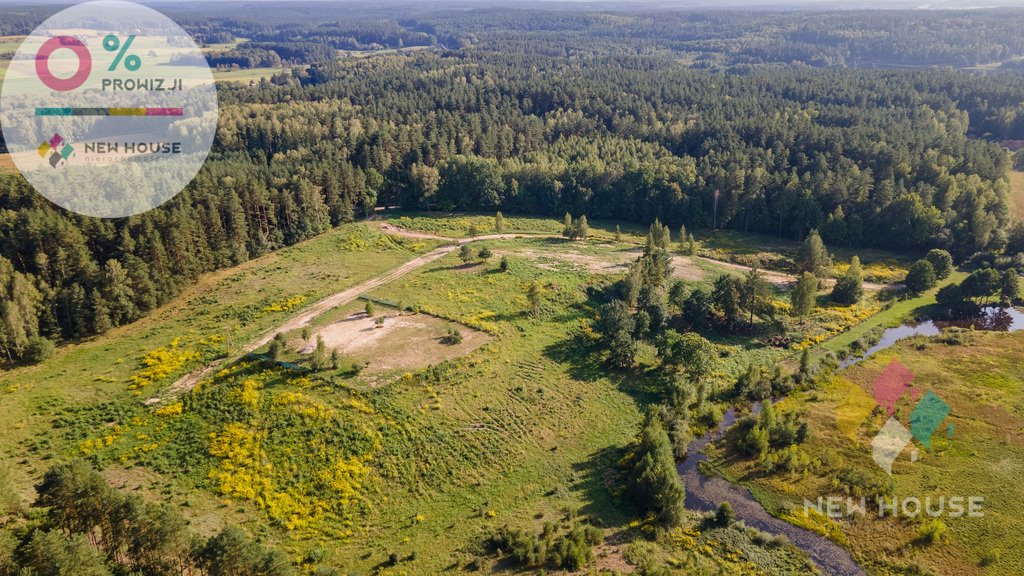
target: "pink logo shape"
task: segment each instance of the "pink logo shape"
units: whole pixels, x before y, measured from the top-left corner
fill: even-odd
[[[894,414],[897,402],[910,390],[916,400],[917,392],[911,388],[914,377],[913,373],[897,360],[893,360],[881,373],[874,382],[874,396],[877,403],[886,410],[890,416]]]
[[[69,36],[57,36],[45,41],[37,52],[35,60],[35,70],[41,82],[52,90],[60,92],[67,92],[76,89],[85,83],[91,73],[92,64],[91,55],[85,45],[79,39]],[[57,50],[62,48],[70,49],[77,56],[79,63],[78,70],[70,77],[66,79],[59,78],[52,74],[49,67],[49,57]]]

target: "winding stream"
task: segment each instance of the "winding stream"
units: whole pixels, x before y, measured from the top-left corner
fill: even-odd
[[[847,550],[825,537],[772,516],[753,497],[747,489],[717,476],[705,477],[699,470],[699,463],[708,459],[702,452],[708,445],[721,439],[728,428],[735,423],[737,416],[734,408],[730,408],[724,415],[721,423],[702,437],[694,440],[689,446],[686,458],[676,466],[685,483],[686,493],[685,505],[688,509],[704,512],[715,511],[721,502],[728,501],[733,508],[736,518],[757,529],[774,534],[782,534],[806,554],[824,573],[843,576],[867,574],[852,558]],[[844,369],[894,345],[901,340],[914,336],[935,336],[940,334],[942,329],[950,326],[969,327],[985,330],[1014,332],[1024,330],[1024,313],[1014,308],[985,308],[979,318],[947,322],[927,321],[915,324],[906,324],[885,330],[880,340],[861,356],[848,359],[840,365]],[[761,404],[755,403],[752,410],[756,415]]]
[[[736,411],[731,407],[724,415],[721,423],[702,437],[693,441],[689,446],[686,458],[676,466],[685,483],[686,495],[685,504],[688,509],[704,512],[715,511],[721,502],[728,501],[732,507],[736,518],[747,525],[772,534],[783,534],[796,546],[807,554],[814,563],[825,573],[847,576],[867,574],[855,562],[848,551],[825,537],[772,516],[752,496],[747,489],[732,483],[718,476],[706,477],[699,470],[699,463],[708,459],[702,452],[707,445],[722,438],[728,428],[735,424]],[[760,403],[754,403],[753,412],[759,411]]]

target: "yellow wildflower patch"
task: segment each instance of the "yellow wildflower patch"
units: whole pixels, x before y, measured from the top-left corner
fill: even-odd
[[[197,351],[185,348],[181,345],[180,338],[176,338],[167,346],[156,348],[145,355],[141,361],[143,368],[131,376],[129,389],[141,388],[163,380],[183,367],[190,362],[200,359],[201,355]]]
[[[154,412],[157,416],[168,417],[180,415],[183,411],[183,402],[176,402],[175,403],[162,407],[158,409]]]
[[[304,303],[308,298],[304,295],[296,295],[284,300],[276,301],[270,304],[263,309],[264,312],[283,312],[292,310]]]

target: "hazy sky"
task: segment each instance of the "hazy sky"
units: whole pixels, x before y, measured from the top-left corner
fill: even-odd
[[[589,5],[596,9],[622,7],[635,7],[672,9],[687,8],[759,8],[782,9],[786,8],[807,9],[931,9],[973,9],[997,7],[1024,7],[1024,0],[719,0],[500,0],[381,0],[372,3],[379,5],[396,4],[415,4],[439,6],[447,5],[468,6],[498,6],[519,7],[545,5],[571,4],[580,7]],[[367,0],[213,0],[174,2],[163,0],[140,0],[142,4],[179,5],[194,6],[209,2],[302,2],[307,3],[322,1],[341,4],[348,2],[365,4]],[[64,5],[80,3],[67,0],[0,0],[0,6],[35,4]]]

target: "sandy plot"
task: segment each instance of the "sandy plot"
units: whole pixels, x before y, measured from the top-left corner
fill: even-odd
[[[376,325],[377,318],[358,311],[345,319],[325,326],[316,331],[303,349],[302,353],[312,353],[318,336],[323,338],[327,348],[336,350],[343,356],[364,359],[369,362],[365,372],[378,372],[401,369],[416,369],[465,355],[479,347],[491,338],[485,333],[424,314],[383,316],[383,325]],[[462,331],[463,341],[456,345],[443,344],[440,340],[450,325]]]
[[[507,254],[526,258],[532,260],[540,269],[555,270],[558,262],[569,263],[589,272],[600,274],[618,274],[628,272],[629,265],[642,255],[642,250],[638,248],[625,250],[613,249],[603,255],[584,254],[570,249],[558,252],[529,249],[499,252],[499,256]],[[672,261],[673,277],[685,280],[694,281],[702,280],[705,276],[704,271],[696,265],[692,258],[684,256],[673,256]]]

